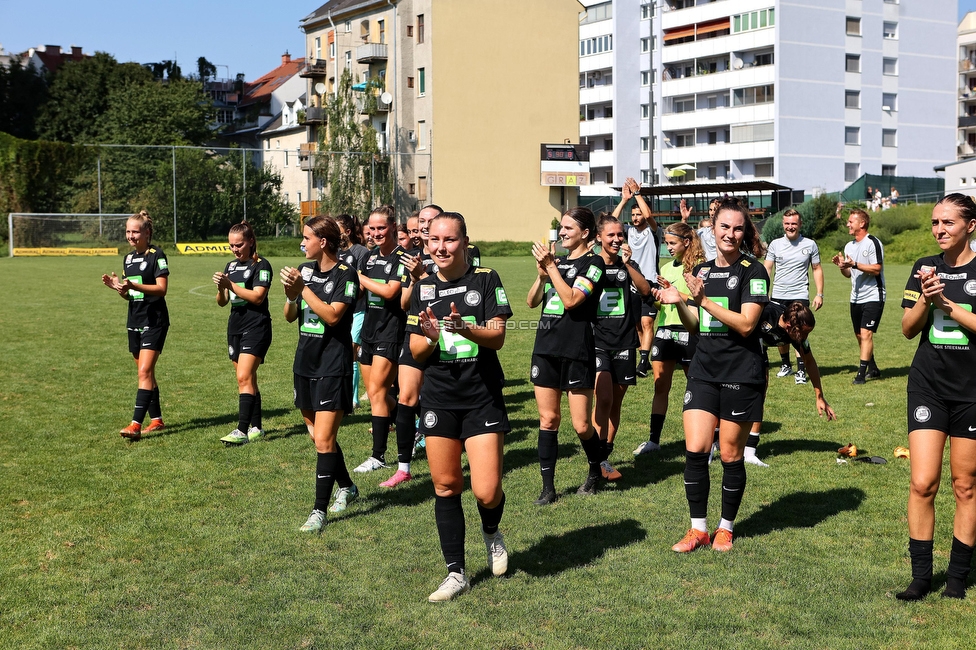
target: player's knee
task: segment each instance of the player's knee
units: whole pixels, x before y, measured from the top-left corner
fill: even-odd
[[[957,502],[972,502],[976,496],[976,479],[971,476],[962,476],[960,477],[952,476],[952,483],[953,491]]]
[[[939,487],[939,480],[927,477],[913,477],[910,482],[910,490],[912,495],[918,498],[929,500],[934,500]]]

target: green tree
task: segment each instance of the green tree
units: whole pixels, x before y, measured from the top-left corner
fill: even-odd
[[[338,214],[343,212],[364,215],[374,206],[390,202],[392,195],[392,189],[389,158],[380,152],[376,132],[368,119],[363,121],[354,91],[349,70],[344,70],[339,81],[338,93],[324,101],[327,127],[320,135],[319,151],[314,168],[315,177],[320,186],[319,209],[322,214]],[[370,106],[369,99],[375,85],[367,84],[366,92],[362,97],[367,117],[371,110],[375,113],[375,100]]]
[[[47,100],[47,81],[31,64],[25,67],[15,59],[8,68],[0,65],[0,130],[16,137],[31,140],[36,138],[35,119],[40,106]]]
[[[191,81],[177,80],[165,83],[151,82],[125,85],[110,91],[107,108],[99,119],[98,141],[105,143],[155,145],[193,145],[205,143],[212,134],[210,126],[214,118],[211,100],[203,93],[199,84]]]
[[[119,64],[109,53],[97,52],[93,57],[67,63],[61,67],[51,83],[47,102],[41,107],[36,120],[36,132],[41,139],[72,143],[95,142],[99,130],[99,119],[109,107],[110,91],[132,84],[152,81],[152,74],[139,64],[131,63]]]

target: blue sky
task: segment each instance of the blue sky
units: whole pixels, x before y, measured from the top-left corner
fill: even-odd
[[[196,71],[196,59],[202,55],[218,66],[218,76],[222,77],[242,72],[251,80],[278,66],[286,49],[296,58],[303,56],[304,36],[297,23],[326,0],[273,2],[246,0],[231,2],[215,2],[211,0],[171,0],[151,2],[144,0],[48,0],[35,3],[22,0],[0,0],[0,44],[9,52],[19,52],[41,44],[57,44],[66,50],[71,44],[82,46],[85,52],[107,51],[121,61],[150,62],[176,58],[185,73]]]
[[[303,55],[304,39],[297,22],[322,4],[324,0],[279,3],[251,0],[218,3],[211,0],[172,0],[152,2],[144,0],[49,0],[36,4],[22,0],[0,0],[0,42],[7,51],[18,52],[40,44],[81,45],[85,52],[107,51],[121,61],[149,62],[177,58],[185,72],[194,72],[196,59],[202,55],[218,66],[218,76],[232,76],[243,71],[248,79],[254,79],[277,66],[286,49],[296,58]],[[959,17],[976,10],[976,0],[959,0]]]

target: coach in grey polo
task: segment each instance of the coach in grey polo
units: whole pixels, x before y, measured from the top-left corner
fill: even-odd
[[[883,311],[886,294],[883,267],[883,247],[880,241],[868,232],[871,217],[860,209],[852,209],[847,223],[848,229],[854,240],[846,244],[843,255],[839,252],[832,259],[844,276],[850,278],[852,283],[851,300],[851,314],[852,324],[860,347],[860,361],[857,373],[852,383],[856,385],[865,383],[866,379],[876,379],[882,376],[875,362],[874,355],[873,335],[878,329]]]
[[[812,302],[814,310],[819,310],[823,303],[824,287],[824,278],[818,246],[813,240],[804,237],[801,233],[801,216],[795,209],[788,209],[782,217],[784,236],[772,241],[769,245],[764,263],[768,273],[773,278],[771,296],[771,300],[785,305],[791,302],[798,301],[810,307],[808,269],[812,268],[816,291],[816,295]],[[789,355],[789,345],[783,345],[778,347],[781,358],[781,368],[776,376],[785,377],[793,373]],[[806,384],[806,370],[801,357],[797,354],[797,370],[795,378],[795,384]]]

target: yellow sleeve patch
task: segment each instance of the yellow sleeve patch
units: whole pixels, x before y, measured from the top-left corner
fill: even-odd
[[[743,259],[741,263],[743,267],[749,267],[751,264],[748,260],[744,259]]]
[[[347,270],[350,268],[344,264],[339,264],[340,271],[341,270]]]
[[[916,302],[920,299],[920,292],[905,290],[904,295],[904,299],[909,301]]]
[[[476,273],[488,273],[492,272],[492,268],[482,267],[478,267],[473,271]]]
[[[407,320],[407,325],[412,325],[414,326],[419,325],[419,316],[415,315],[408,315]]]

